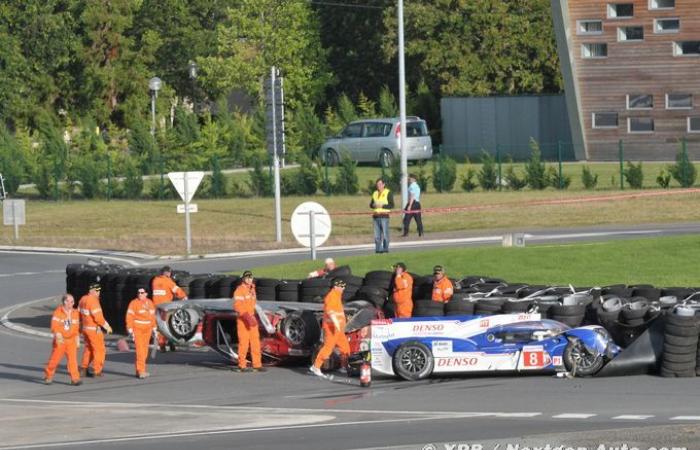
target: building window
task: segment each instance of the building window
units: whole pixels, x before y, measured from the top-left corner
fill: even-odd
[[[678,42],[674,42],[674,56],[696,56],[700,55],[700,41],[680,41]]]
[[[654,19],[654,33],[675,33],[679,32],[680,28],[680,20],[677,18],[667,18],[663,19]]]
[[[582,45],[582,58],[607,58],[607,43],[588,43]]]
[[[598,35],[603,33],[603,25],[602,20],[581,20],[577,22],[577,34],[582,35]]]
[[[653,95],[647,94],[628,94],[627,97],[627,109],[632,109],[636,110],[641,109],[653,109]]]
[[[608,18],[632,18],[634,11],[634,5],[631,3],[618,3],[614,4],[608,4],[607,13]]]
[[[611,112],[601,112],[599,113],[593,113],[592,122],[592,127],[595,129],[613,129],[618,128],[618,114]]]
[[[700,117],[688,117],[688,132],[693,133],[700,133]]]
[[[632,26],[628,27],[618,27],[618,41],[644,41],[644,31],[642,26]]]
[[[654,130],[654,119],[647,117],[629,117],[628,120],[628,133],[652,133]]]
[[[675,0],[649,0],[649,9],[655,10],[662,9],[671,9],[675,8]]]
[[[693,106],[693,98],[692,94],[666,94],[666,109],[691,109]]]

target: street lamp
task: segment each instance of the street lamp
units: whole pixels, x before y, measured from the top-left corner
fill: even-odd
[[[191,81],[191,93],[192,109],[194,114],[196,109],[195,104],[196,80],[198,73],[198,66],[194,61],[190,61],[188,65],[188,71],[189,77]]]
[[[406,103],[405,80],[404,38],[404,19],[403,0],[398,0],[398,48],[399,70],[399,97],[400,119],[400,144],[399,142],[400,152],[401,181],[402,207],[408,204],[408,192],[407,173],[408,171],[406,141],[407,132],[406,125]]]
[[[157,98],[157,94],[160,89],[162,84],[161,80],[157,77],[154,77],[149,80],[149,88],[151,92],[151,106],[152,118],[151,133],[153,137],[155,134],[156,121],[155,102]]]

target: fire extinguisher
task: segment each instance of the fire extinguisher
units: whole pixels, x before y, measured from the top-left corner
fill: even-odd
[[[369,359],[369,355],[362,363],[360,371],[360,385],[363,387],[370,387],[371,383],[371,365]]]

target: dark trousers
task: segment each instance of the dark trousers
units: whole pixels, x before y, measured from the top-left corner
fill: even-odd
[[[403,223],[403,234],[407,235],[409,230],[409,226],[412,219],[415,219],[417,225],[418,235],[421,236],[423,235],[423,226],[421,214],[421,207],[420,202],[414,201],[409,211],[418,211],[404,214]],[[408,205],[403,210],[409,210]]]

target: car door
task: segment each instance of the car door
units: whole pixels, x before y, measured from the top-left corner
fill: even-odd
[[[379,153],[386,145],[387,128],[391,126],[382,122],[368,122],[364,124],[363,135],[361,142],[359,151],[362,155],[363,161],[368,162],[377,162],[379,159]]]
[[[338,147],[339,156],[341,159],[346,152],[355,161],[361,161],[360,157],[361,157],[359,150],[360,142],[362,138],[363,123],[351,123],[345,127],[345,128],[341,134],[341,138]]]

